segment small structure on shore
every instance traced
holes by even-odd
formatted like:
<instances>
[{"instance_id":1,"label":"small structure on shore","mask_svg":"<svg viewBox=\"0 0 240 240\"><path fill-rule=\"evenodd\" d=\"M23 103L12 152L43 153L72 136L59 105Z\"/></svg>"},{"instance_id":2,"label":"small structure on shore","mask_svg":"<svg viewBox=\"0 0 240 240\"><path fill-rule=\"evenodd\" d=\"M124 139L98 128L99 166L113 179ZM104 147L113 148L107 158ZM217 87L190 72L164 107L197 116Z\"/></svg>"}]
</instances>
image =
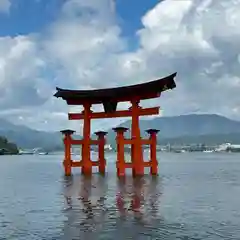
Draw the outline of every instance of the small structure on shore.
<instances>
[{"instance_id":1,"label":"small structure on shore","mask_svg":"<svg viewBox=\"0 0 240 240\"><path fill-rule=\"evenodd\" d=\"M69 105L82 105L84 109L81 113L68 113L69 120L83 120L83 138L79 140L72 139L73 130L66 130L60 131L64 134L65 154L64 164L65 168L65 175L71 175L71 167L81 167L83 175L91 175L93 166L98 166L100 173L104 174L106 163L104 155L104 148L106 141L106 132L100 131L95 133L97 136L97 140L91 139L91 119L111 118L122 117L132 117L131 136L128 140L124 137L124 133L130 129L120 127L112 129L116 132L117 156L116 167L118 176L125 176L125 168L132 168L132 176L140 176L144 175L144 167L150 167L152 175L156 175L158 171L158 164L156 156L157 136L158 130L154 129L150 129L146 130L149 135L149 139L142 139L140 134L139 119L140 116L155 115L159 114L159 107L143 108L139 105L140 101L160 97L162 92L176 87L174 79L175 73L164 78L149 82L136 85L121 87L104 89L90 90L70 90L58 88L54 96L58 98L61 97ZM71 158L71 145L82 145L82 159L79 161L73 161ZM126 163L124 156L124 145L131 144L131 162ZM150 161L145 162L143 158L143 152L142 145L150 145ZM90 156L91 145L98 145L98 157L97 161L93 161ZM131 102L131 107L127 110L117 110L117 104L120 102ZM94 104L103 104L104 112L93 112L90 107Z\"/></svg>"}]
</instances>

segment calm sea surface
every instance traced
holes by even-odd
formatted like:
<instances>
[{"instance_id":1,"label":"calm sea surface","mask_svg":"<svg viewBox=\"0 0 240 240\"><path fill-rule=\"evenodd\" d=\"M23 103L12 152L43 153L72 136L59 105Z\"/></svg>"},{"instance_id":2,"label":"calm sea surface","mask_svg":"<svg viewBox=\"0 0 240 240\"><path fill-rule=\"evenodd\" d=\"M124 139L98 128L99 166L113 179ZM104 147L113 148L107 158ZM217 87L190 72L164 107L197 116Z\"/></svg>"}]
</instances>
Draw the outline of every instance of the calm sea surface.
<instances>
[{"instance_id":1,"label":"calm sea surface","mask_svg":"<svg viewBox=\"0 0 240 240\"><path fill-rule=\"evenodd\" d=\"M15 240L34 240L87 239L91 240L98 239L134 239L138 240L145 239L178 239L187 240L191 239L216 240L240 239L240 154L194 153L184 153L180 154L160 153L159 158L160 164L159 177L154 179L149 176L139 179L126 178L125 182L116 180L115 173L114 155L108 155L108 174L105 178L95 175L91 178L84 178L79 173L79 169L75 169L73 177L67 178L63 177L62 156L0 156L0 239Z\"/></svg>"}]
</instances>

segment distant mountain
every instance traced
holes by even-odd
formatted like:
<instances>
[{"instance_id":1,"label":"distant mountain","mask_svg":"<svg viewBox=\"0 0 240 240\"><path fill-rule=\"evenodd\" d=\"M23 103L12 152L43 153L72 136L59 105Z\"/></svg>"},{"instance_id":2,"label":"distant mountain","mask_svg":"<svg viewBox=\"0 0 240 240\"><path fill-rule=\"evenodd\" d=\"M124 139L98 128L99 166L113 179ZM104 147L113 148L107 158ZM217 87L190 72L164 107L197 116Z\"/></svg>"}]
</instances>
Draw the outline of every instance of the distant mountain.
<instances>
[{"instance_id":1,"label":"distant mountain","mask_svg":"<svg viewBox=\"0 0 240 240\"><path fill-rule=\"evenodd\" d=\"M198 138L202 139L209 138L216 139L216 136L221 135L222 137L225 136L224 138L229 137L236 133L240 133L240 122L238 121L232 120L225 117L214 114L193 114L189 115L185 115L169 117L158 117L153 119L147 120L141 120L140 123L141 131L142 135L146 137L147 135L145 132L146 129L153 128L161 130L158 136L159 141L166 139L166 141L170 139L177 139L177 138L182 140L187 138L189 139L185 141L189 141ZM115 142L115 133L111 130L109 130L108 141L112 143ZM123 126L129 128L131 127L131 121L127 121L118 126ZM129 132L125 135L129 137Z\"/></svg>"},{"instance_id":2,"label":"distant mountain","mask_svg":"<svg viewBox=\"0 0 240 240\"><path fill-rule=\"evenodd\" d=\"M140 121L141 130L143 136L148 137L144 130L151 128L155 128L161 130L158 135L159 143L174 143L178 144L183 143L220 143L225 142L240 143L240 122L229 119L228 118L213 114L203 114L201 115L185 115L170 117L158 117L153 119ZM15 143L18 147L30 149L35 148L42 148L48 151L63 149L62 138L61 134L57 132L47 132L34 130L22 125L16 125L0 118L0 136L6 137L11 142ZM108 130L108 143L115 144L115 132ZM127 121L119 126L131 127L131 121ZM125 135L129 137L129 133Z\"/></svg>"},{"instance_id":3,"label":"distant mountain","mask_svg":"<svg viewBox=\"0 0 240 240\"><path fill-rule=\"evenodd\" d=\"M158 141L159 144L165 145L169 144L174 145L202 144L211 145L218 145L223 143L240 144L240 133L227 133L225 134L211 134L195 136L182 136L174 138L159 138Z\"/></svg>"},{"instance_id":4,"label":"distant mountain","mask_svg":"<svg viewBox=\"0 0 240 240\"><path fill-rule=\"evenodd\" d=\"M7 121L3 119L0 119L0 136L4 136L5 137L11 142L12 142L16 143L18 147L23 148L29 149L36 148L42 148L48 151L48 150L57 149L61 149L62 147L62 138L60 133L54 132L47 132L34 130L22 125L16 125Z\"/></svg>"}]
</instances>

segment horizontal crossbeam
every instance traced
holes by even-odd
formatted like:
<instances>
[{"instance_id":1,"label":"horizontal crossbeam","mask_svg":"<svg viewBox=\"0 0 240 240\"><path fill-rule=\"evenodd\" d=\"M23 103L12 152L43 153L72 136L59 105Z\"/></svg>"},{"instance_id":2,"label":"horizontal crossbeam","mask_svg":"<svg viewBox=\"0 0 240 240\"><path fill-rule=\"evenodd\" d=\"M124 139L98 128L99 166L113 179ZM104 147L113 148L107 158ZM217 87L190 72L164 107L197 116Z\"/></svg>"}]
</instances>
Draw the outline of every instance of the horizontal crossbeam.
<instances>
[{"instance_id":1,"label":"horizontal crossbeam","mask_svg":"<svg viewBox=\"0 0 240 240\"><path fill-rule=\"evenodd\" d=\"M131 163L124 162L124 168L133 168L134 164L130 162ZM150 161L144 162L143 161L143 166L146 167L151 167L152 164L151 159ZM117 162L117 166L118 168L118 164Z\"/></svg>"},{"instance_id":2,"label":"horizontal crossbeam","mask_svg":"<svg viewBox=\"0 0 240 240\"><path fill-rule=\"evenodd\" d=\"M132 115L132 110L121 110L114 112L110 113L100 112L93 112L89 114L89 117L92 119L112 118L121 117L131 117ZM151 108L139 109L139 116L155 115L159 114L159 107L155 107ZM84 114L82 113L69 113L68 116L69 120L80 120L84 119Z\"/></svg>"},{"instance_id":3,"label":"horizontal crossbeam","mask_svg":"<svg viewBox=\"0 0 240 240\"><path fill-rule=\"evenodd\" d=\"M83 167L84 165L81 159L81 161L76 161L72 160L71 163L71 167ZM92 167L97 166L101 165L100 164L100 161L91 161L91 163ZM124 165L125 168L133 168L133 163L129 163L125 162ZM150 161L152 160L145 162L143 163L144 167L151 167L152 162ZM118 162L117 165L118 167Z\"/></svg>"}]
</instances>

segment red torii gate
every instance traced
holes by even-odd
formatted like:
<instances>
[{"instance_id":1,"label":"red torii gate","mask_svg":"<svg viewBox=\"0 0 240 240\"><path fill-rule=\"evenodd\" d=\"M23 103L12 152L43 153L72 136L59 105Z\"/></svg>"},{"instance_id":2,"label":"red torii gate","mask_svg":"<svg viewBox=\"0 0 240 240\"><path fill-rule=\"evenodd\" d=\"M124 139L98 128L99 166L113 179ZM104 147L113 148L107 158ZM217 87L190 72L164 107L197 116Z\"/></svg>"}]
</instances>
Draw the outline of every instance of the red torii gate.
<instances>
[{"instance_id":1,"label":"red torii gate","mask_svg":"<svg viewBox=\"0 0 240 240\"><path fill-rule=\"evenodd\" d=\"M101 173L105 173L105 168L104 149L106 132L95 132L99 139L95 140L90 139L91 133L91 119L111 118L122 117L132 117L131 135L131 139L124 139L124 133L129 129L123 128L113 128L117 135L116 137L117 147L117 172L118 176L125 176L125 168L132 168L132 172L133 176L144 174L144 167L150 167L153 175L157 174L157 162L156 153L157 137L156 137L158 130L154 129L147 130L150 136L149 139L142 139L140 134L139 119L140 116L153 115L159 114L159 107L143 108L139 106L140 101L148 99L160 97L161 92L177 87L174 80L176 73L175 73L164 78L149 82L136 85L114 88L91 90L72 90L57 88L57 91L54 96L58 98L59 97L66 101L68 105L82 105L85 109L80 113L68 113L69 120L84 120L83 129L83 138L79 140L72 139L71 135L75 132L71 130L63 130L62 132L65 136L64 140L65 148L65 157L64 161L65 171L65 175L71 175L71 167L82 167L82 173L87 175L92 173L92 166L98 166ZM82 145L82 160L77 162L71 161L71 146L72 144ZM99 157L98 161L92 161L90 157L90 145L98 145L99 149ZM131 163L125 163L124 156L124 144L131 144ZM150 154L151 158L149 162L144 162L143 156L142 145L146 145L150 144ZM117 104L120 102L127 102L128 100L131 104L131 107L127 110L117 110ZM94 112L90 109L93 104L103 104L104 108L104 112Z\"/></svg>"}]
</instances>

